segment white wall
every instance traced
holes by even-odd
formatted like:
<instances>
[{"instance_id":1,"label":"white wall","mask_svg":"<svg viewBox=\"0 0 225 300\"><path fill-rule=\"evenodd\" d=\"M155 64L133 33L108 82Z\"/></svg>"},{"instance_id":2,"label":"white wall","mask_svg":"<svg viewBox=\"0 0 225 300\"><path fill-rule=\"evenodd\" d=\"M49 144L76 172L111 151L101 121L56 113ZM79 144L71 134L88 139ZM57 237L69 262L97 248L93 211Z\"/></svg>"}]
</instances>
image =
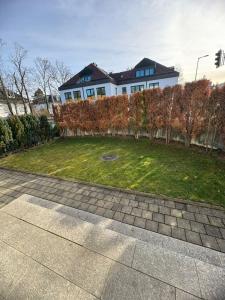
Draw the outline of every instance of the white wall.
<instances>
[{"instance_id":1,"label":"white wall","mask_svg":"<svg viewBox=\"0 0 225 300\"><path fill-rule=\"evenodd\" d=\"M65 99L65 93L67 92L71 92L72 99L74 99L75 101L73 94L74 91L80 91L81 95L81 99L87 99L87 95L86 90L88 89L92 89L92 87L95 91L95 96L97 96L97 88L101 87L105 87L106 96L115 95L115 85L111 83L104 83L102 84L86 86L82 88L77 88L69 89L61 91L60 92L60 96L63 104L66 100Z\"/></svg>"},{"instance_id":2,"label":"white wall","mask_svg":"<svg viewBox=\"0 0 225 300\"><path fill-rule=\"evenodd\" d=\"M12 110L14 115L19 114L17 115L21 115L25 114L24 107L24 105L20 103L15 106L15 104L13 103L11 103ZM5 118L9 116L10 115L11 115L7 104L2 102L0 102L0 117ZM27 109L27 113L30 113L29 105L27 103L26 105ZM17 105L17 109L16 111L16 107Z\"/></svg>"},{"instance_id":3,"label":"white wall","mask_svg":"<svg viewBox=\"0 0 225 300\"><path fill-rule=\"evenodd\" d=\"M69 89L61 91L60 92L60 96L63 104L64 103L66 102L64 93L69 92L71 92L72 98L73 99L74 99L73 95L73 91L80 91L81 95L81 99L87 99L87 97L86 90L89 89L93 88L95 89L95 96L97 96L97 91L96 89L99 87L105 87L106 95L107 96L119 95L122 94L122 87L126 87L127 89L127 94L131 94L131 86L140 85L144 85L144 88L147 89L149 88L149 83L155 83L159 82L159 86L160 88L164 88L168 86L173 86L177 84L178 84L178 77L173 77L169 78L154 80L149 81L137 82L126 84L120 85L116 85L112 83L107 83L96 85L92 85L81 88L73 89Z\"/></svg>"},{"instance_id":4,"label":"white wall","mask_svg":"<svg viewBox=\"0 0 225 300\"><path fill-rule=\"evenodd\" d=\"M142 85L144 85L144 89L149 89L149 84L152 83L159 83L159 88L163 88L162 89L169 86L173 86L177 84L178 84L178 77L171 77L173 78L168 78L155 80L147 81L137 82L121 85L119 85L117 90L118 92L118 94L122 94L122 87L126 87L127 93L127 94L131 94L131 86Z\"/></svg>"}]
</instances>

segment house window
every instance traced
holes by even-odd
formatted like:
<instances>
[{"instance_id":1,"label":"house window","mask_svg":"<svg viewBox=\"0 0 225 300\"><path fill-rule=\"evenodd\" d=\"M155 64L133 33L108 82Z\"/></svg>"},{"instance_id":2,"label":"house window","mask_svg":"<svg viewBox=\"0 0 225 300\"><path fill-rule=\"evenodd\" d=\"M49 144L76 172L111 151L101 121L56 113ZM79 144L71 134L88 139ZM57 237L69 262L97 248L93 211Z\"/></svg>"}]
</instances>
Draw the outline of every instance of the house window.
<instances>
[{"instance_id":1,"label":"house window","mask_svg":"<svg viewBox=\"0 0 225 300\"><path fill-rule=\"evenodd\" d=\"M91 76L90 75L86 75L80 78L80 82L87 82L91 80Z\"/></svg>"},{"instance_id":2,"label":"house window","mask_svg":"<svg viewBox=\"0 0 225 300\"><path fill-rule=\"evenodd\" d=\"M154 82L156 83L150 83L149 86L150 89L158 88L159 86L159 82Z\"/></svg>"},{"instance_id":3,"label":"house window","mask_svg":"<svg viewBox=\"0 0 225 300\"><path fill-rule=\"evenodd\" d=\"M72 95L71 92L66 92L65 94L64 92L65 100L71 100L72 99Z\"/></svg>"},{"instance_id":4,"label":"house window","mask_svg":"<svg viewBox=\"0 0 225 300\"><path fill-rule=\"evenodd\" d=\"M77 99L81 99L81 93L78 89L78 91L73 91L73 93L74 99L79 100Z\"/></svg>"},{"instance_id":5,"label":"house window","mask_svg":"<svg viewBox=\"0 0 225 300\"><path fill-rule=\"evenodd\" d=\"M122 94L127 94L127 88L126 87L122 87Z\"/></svg>"},{"instance_id":6,"label":"house window","mask_svg":"<svg viewBox=\"0 0 225 300\"><path fill-rule=\"evenodd\" d=\"M95 92L93 88L91 89L87 89L86 91L87 97L91 97L95 96Z\"/></svg>"},{"instance_id":7,"label":"house window","mask_svg":"<svg viewBox=\"0 0 225 300\"><path fill-rule=\"evenodd\" d=\"M153 67L151 68L145 69L145 76L150 76L154 74L155 73L155 69Z\"/></svg>"},{"instance_id":8,"label":"house window","mask_svg":"<svg viewBox=\"0 0 225 300\"><path fill-rule=\"evenodd\" d=\"M136 77L141 77L145 76L144 70L140 70L136 71Z\"/></svg>"},{"instance_id":9,"label":"house window","mask_svg":"<svg viewBox=\"0 0 225 300\"><path fill-rule=\"evenodd\" d=\"M106 87L98 87L100 88L96 88L97 92L97 96L105 96L106 95L105 88Z\"/></svg>"},{"instance_id":10,"label":"house window","mask_svg":"<svg viewBox=\"0 0 225 300\"><path fill-rule=\"evenodd\" d=\"M139 92L143 90L144 90L144 85L137 85L135 86L131 86L131 93Z\"/></svg>"},{"instance_id":11,"label":"house window","mask_svg":"<svg viewBox=\"0 0 225 300\"><path fill-rule=\"evenodd\" d=\"M155 69L152 67L150 68L149 68L141 70L137 70L136 73L136 77L140 77L149 76L153 75L155 73Z\"/></svg>"}]
</instances>

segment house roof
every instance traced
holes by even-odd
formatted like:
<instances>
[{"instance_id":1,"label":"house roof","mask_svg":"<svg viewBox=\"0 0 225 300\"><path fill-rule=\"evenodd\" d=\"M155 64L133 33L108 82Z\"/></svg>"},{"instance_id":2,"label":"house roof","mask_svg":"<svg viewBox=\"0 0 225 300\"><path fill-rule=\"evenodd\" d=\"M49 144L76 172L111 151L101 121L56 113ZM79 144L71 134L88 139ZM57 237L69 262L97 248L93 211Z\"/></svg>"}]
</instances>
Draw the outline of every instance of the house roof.
<instances>
[{"instance_id":1,"label":"house roof","mask_svg":"<svg viewBox=\"0 0 225 300\"><path fill-rule=\"evenodd\" d=\"M90 64L82 70L61 86L60 85L59 90L64 90L74 88L76 88L93 85L110 82L119 85L130 83L143 81L143 77L136 78L136 72L137 70L149 67L154 67L155 71L154 75L144 77L144 81L166 78L171 77L179 77L179 72L175 71L173 67L167 67L147 58L143 58L135 67L130 70L125 71L116 73L108 73L93 63ZM80 82L80 78L86 75L91 75L91 80L86 82Z\"/></svg>"}]
</instances>

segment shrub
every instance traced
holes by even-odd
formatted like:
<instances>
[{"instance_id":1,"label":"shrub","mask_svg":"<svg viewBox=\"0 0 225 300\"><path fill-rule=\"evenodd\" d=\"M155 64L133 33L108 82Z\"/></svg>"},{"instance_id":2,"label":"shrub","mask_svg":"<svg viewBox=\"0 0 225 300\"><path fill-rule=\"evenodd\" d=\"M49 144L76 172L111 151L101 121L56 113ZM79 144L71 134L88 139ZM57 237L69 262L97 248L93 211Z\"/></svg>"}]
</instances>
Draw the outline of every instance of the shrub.
<instances>
[{"instance_id":1,"label":"shrub","mask_svg":"<svg viewBox=\"0 0 225 300\"><path fill-rule=\"evenodd\" d=\"M24 146L24 141L25 137L24 126L22 122L20 120L18 116L10 116L7 120L8 123L11 129L12 133L13 141L12 146L13 150L20 148Z\"/></svg>"},{"instance_id":2,"label":"shrub","mask_svg":"<svg viewBox=\"0 0 225 300\"><path fill-rule=\"evenodd\" d=\"M0 118L0 152L1 154L5 152L7 152L8 149L10 149L10 145L12 144L13 140L12 136L12 132L9 126L9 125L6 120Z\"/></svg>"},{"instance_id":3,"label":"shrub","mask_svg":"<svg viewBox=\"0 0 225 300\"><path fill-rule=\"evenodd\" d=\"M24 131L25 135L24 140L24 144L28 147L30 147L37 144L40 140L40 123L38 118L32 115L24 115L19 117L24 126Z\"/></svg>"},{"instance_id":4,"label":"shrub","mask_svg":"<svg viewBox=\"0 0 225 300\"><path fill-rule=\"evenodd\" d=\"M40 138L42 142L47 141L51 138L51 127L49 122L47 116L43 115L39 117L40 127Z\"/></svg>"}]
</instances>

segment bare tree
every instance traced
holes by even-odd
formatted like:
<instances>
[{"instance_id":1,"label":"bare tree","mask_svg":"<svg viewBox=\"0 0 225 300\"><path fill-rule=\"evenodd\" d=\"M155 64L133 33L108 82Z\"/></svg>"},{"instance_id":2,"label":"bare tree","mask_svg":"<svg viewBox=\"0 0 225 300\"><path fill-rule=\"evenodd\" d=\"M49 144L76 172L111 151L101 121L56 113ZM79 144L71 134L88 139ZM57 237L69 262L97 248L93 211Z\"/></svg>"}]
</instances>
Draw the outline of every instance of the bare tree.
<instances>
[{"instance_id":1,"label":"bare tree","mask_svg":"<svg viewBox=\"0 0 225 300\"><path fill-rule=\"evenodd\" d=\"M9 110L10 114L14 115L13 114L13 112L11 104L9 97L9 92L7 88L6 89L5 77L3 65L2 53L3 45L4 47L4 43L1 38L0 41L0 90L2 91L3 95L3 100L5 100Z\"/></svg>"},{"instance_id":2,"label":"bare tree","mask_svg":"<svg viewBox=\"0 0 225 300\"><path fill-rule=\"evenodd\" d=\"M46 106L49 113L49 104L47 95L47 91L49 90L51 79L51 65L48 59L37 57L35 61L35 76L38 83L42 89L43 90L46 104Z\"/></svg>"},{"instance_id":3,"label":"bare tree","mask_svg":"<svg viewBox=\"0 0 225 300\"><path fill-rule=\"evenodd\" d=\"M24 97L24 93L28 102L31 113L32 113L32 108L30 99L28 91L28 85L27 83L29 75L29 70L24 64L27 54L27 52L23 47L16 43L15 43L13 55L12 53L11 57L11 61L14 67L13 79L18 92L22 98L24 105L25 113L27 113L26 102L25 104Z\"/></svg>"},{"instance_id":4,"label":"bare tree","mask_svg":"<svg viewBox=\"0 0 225 300\"><path fill-rule=\"evenodd\" d=\"M50 69L51 77L51 86L54 91L58 93L58 88L64 83L71 78L72 75L70 70L63 62L56 60L54 64L52 64Z\"/></svg>"}]
</instances>

